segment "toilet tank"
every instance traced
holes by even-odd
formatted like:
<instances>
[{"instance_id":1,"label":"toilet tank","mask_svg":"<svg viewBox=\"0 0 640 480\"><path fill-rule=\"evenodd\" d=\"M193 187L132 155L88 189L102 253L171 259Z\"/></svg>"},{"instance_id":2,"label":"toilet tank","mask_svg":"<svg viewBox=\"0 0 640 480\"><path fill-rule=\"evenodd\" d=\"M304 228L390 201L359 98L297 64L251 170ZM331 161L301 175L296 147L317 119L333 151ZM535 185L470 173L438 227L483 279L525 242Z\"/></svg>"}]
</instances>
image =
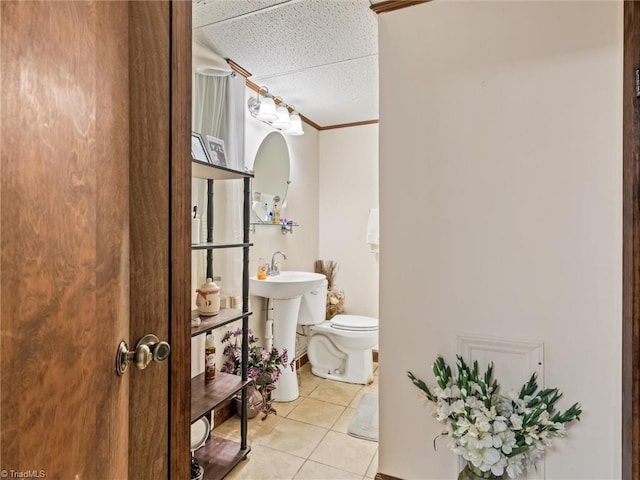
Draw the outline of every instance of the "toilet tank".
<instances>
[{"instance_id":1,"label":"toilet tank","mask_svg":"<svg viewBox=\"0 0 640 480\"><path fill-rule=\"evenodd\" d=\"M321 285L310 292L302 296L298 318L298 325L313 325L321 323L325 321L326 313L326 302L328 282L327 282L326 278Z\"/></svg>"}]
</instances>

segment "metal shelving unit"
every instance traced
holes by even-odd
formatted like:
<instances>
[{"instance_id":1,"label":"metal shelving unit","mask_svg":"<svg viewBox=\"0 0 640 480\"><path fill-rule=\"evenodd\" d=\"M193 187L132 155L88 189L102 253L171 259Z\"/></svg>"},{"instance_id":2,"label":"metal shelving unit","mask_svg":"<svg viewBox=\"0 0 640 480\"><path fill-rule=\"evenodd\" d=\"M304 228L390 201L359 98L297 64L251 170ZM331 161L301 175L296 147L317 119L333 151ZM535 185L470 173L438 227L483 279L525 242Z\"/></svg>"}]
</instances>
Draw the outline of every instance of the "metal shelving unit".
<instances>
[{"instance_id":1,"label":"metal shelving unit","mask_svg":"<svg viewBox=\"0 0 640 480\"><path fill-rule=\"evenodd\" d=\"M204 476L205 480L218 480L227 475L250 451L250 447L247 443L247 391L246 387L249 383L247 376L248 350L248 319L251 314L248 310L249 300L249 249L252 245L249 241L250 201L250 179L252 174L193 160L192 165L192 176L207 179L207 242L192 245L192 250L207 250L207 277L213 277L213 250L227 248L241 248L243 253L242 301L242 309L221 309L220 313L213 317L203 317L200 325L192 328L192 337L201 335L234 321L242 320L242 367L240 376L218 372L214 381L208 384L204 383L204 374L194 377L191 382L191 419L192 423L233 398L237 393L241 391L241 434L239 443L212 435L205 445L195 453L196 458L205 471ZM220 180L244 180L243 215L243 242L213 242L213 183Z\"/></svg>"}]
</instances>

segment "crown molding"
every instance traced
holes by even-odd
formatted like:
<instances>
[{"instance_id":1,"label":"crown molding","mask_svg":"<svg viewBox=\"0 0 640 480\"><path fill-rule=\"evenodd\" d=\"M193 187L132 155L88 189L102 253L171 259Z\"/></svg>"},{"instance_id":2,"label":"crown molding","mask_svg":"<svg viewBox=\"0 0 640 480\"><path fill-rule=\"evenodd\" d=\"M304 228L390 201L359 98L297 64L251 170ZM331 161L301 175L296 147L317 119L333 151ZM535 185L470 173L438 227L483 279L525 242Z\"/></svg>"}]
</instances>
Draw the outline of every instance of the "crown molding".
<instances>
[{"instance_id":1,"label":"crown molding","mask_svg":"<svg viewBox=\"0 0 640 480\"><path fill-rule=\"evenodd\" d=\"M366 125L373 124L379 124L379 119L375 119L371 120L340 124L332 125L319 127L318 129L321 131L335 129Z\"/></svg>"},{"instance_id":2,"label":"crown molding","mask_svg":"<svg viewBox=\"0 0 640 480\"><path fill-rule=\"evenodd\" d=\"M428 2L432 0L388 0L375 4L371 5L370 8L373 12L377 14L384 13L420 4Z\"/></svg>"}]
</instances>

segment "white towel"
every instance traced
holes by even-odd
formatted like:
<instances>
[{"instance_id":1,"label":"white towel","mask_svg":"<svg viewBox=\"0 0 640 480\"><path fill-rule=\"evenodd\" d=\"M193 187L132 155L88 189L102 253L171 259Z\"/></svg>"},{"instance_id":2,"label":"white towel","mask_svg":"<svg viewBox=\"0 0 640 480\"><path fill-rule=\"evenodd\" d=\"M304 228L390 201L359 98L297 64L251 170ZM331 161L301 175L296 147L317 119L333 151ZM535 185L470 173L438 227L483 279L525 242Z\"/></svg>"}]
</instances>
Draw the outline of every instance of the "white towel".
<instances>
[{"instance_id":1,"label":"white towel","mask_svg":"<svg viewBox=\"0 0 640 480\"><path fill-rule=\"evenodd\" d=\"M375 209L370 209L367 227L366 238L366 243L370 244L371 250L374 254L379 252L379 209Z\"/></svg>"}]
</instances>

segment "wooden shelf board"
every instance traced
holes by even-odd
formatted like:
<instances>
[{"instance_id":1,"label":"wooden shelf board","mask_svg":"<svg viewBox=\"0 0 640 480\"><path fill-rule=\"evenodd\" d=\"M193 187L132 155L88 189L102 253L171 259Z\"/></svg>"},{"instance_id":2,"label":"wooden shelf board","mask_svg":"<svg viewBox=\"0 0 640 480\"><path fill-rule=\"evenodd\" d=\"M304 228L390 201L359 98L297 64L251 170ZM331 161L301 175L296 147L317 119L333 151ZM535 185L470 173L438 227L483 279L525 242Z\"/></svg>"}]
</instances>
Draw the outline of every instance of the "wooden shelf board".
<instances>
[{"instance_id":1,"label":"wooden shelf board","mask_svg":"<svg viewBox=\"0 0 640 480\"><path fill-rule=\"evenodd\" d=\"M191 336L193 337L202 334L230 323L241 319L245 316L252 315L252 312L243 313L241 309L229 308L221 308L219 314L212 316L200 316L201 322L199 326L191 328Z\"/></svg>"},{"instance_id":2,"label":"wooden shelf board","mask_svg":"<svg viewBox=\"0 0 640 480\"><path fill-rule=\"evenodd\" d=\"M205 445L194 453L198 462L204 469L204 480L218 480L224 477L239 463L244 459L251 450L249 446L244 451L240 449L240 444L235 442L217 437L212 435Z\"/></svg>"},{"instance_id":3,"label":"wooden shelf board","mask_svg":"<svg viewBox=\"0 0 640 480\"><path fill-rule=\"evenodd\" d=\"M192 160L192 176L205 179L221 180L240 179L248 177L253 177L252 173L244 172L229 168L210 164L197 160Z\"/></svg>"},{"instance_id":4,"label":"wooden shelf board","mask_svg":"<svg viewBox=\"0 0 640 480\"><path fill-rule=\"evenodd\" d=\"M230 399L246 385L250 382L249 381L243 382L240 376L220 372L216 372L215 379L209 383L205 383L203 373L191 379L191 423L192 423L213 409Z\"/></svg>"}]
</instances>

